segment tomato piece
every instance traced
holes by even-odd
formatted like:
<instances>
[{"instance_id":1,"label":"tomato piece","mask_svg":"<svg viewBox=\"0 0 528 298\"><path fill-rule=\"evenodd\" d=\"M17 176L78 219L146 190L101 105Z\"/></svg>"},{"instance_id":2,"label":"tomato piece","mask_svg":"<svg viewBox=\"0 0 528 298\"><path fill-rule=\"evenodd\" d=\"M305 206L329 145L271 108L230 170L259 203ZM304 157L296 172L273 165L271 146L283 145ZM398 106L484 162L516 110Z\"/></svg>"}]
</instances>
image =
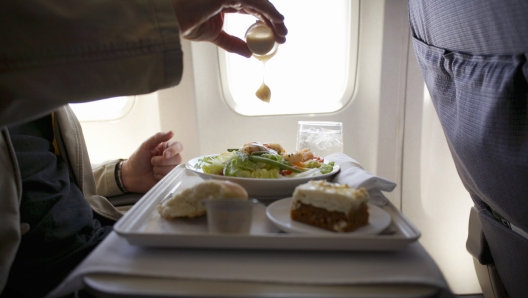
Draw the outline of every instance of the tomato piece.
<instances>
[{"instance_id":1,"label":"tomato piece","mask_svg":"<svg viewBox=\"0 0 528 298\"><path fill-rule=\"evenodd\" d=\"M324 158L318 156L314 156L314 158L312 159L316 160L321 163L324 163Z\"/></svg>"},{"instance_id":2,"label":"tomato piece","mask_svg":"<svg viewBox=\"0 0 528 298\"><path fill-rule=\"evenodd\" d=\"M292 172L291 170L283 169L285 170L281 170L280 173L282 176L287 176L293 173Z\"/></svg>"}]
</instances>

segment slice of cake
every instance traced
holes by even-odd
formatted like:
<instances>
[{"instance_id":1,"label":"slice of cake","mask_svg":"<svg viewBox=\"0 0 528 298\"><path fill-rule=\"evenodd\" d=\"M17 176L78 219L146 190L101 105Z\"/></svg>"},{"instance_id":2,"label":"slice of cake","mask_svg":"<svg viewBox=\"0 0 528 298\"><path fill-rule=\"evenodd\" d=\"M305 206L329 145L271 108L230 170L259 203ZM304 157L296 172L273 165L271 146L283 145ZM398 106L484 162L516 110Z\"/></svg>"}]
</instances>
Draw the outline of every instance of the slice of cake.
<instances>
[{"instance_id":1,"label":"slice of cake","mask_svg":"<svg viewBox=\"0 0 528 298\"><path fill-rule=\"evenodd\" d=\"M355 189L346 185L331 183L323 180L313 181L297 186L293 195L290 213L292 220L319 227L328 230L336 232L350 232L369 223L369 214L367 204L369 197L368 192L363 188Z\"/></svg>"}]
</instances>

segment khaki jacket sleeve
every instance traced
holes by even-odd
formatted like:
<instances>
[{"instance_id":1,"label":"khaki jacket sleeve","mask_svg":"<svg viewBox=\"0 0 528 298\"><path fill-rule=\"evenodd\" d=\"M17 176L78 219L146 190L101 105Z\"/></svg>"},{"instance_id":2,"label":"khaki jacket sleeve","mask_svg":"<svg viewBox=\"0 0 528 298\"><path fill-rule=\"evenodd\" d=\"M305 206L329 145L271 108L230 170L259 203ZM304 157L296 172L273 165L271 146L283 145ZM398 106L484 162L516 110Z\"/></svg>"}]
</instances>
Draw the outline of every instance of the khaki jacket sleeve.
<instances>
[{"instance_id":1,"label":"khaki jacket sleeve","mask_svg":"<svg viewBox=\"0 0 528 298\"><path fill-rule=\"evenodd\" d=\"M181 78L183 66L178 24L170 0L103 0L95 1L73 0L22 0L18 1L0 1L0 127L29 120L50 112L67 103L88 101L117 96L143 94L178 84Z\"/></svg>"},{"instance_id":2,"label":"khaki jacket sleeve","mask_svg":"<svg viewBox=\"0 0 528 298\"><path fill-rule=\"evenodd\" d=\"M21 123L45 115L68 103L89 101L116 96L143 94L178 84L182 76L183 66L178 24L170 0L100 0L96 1L74 0L21 0L17 1L0 1L0 132L4 126ZM5 286L8 273L19 245L21 233L19 211L21 188L17 166L6 135L1 134L0 142L0 294ZM122 215L103 197L96 195L89 158L71 159L78 170L76 175L87 199L95 210L117 220ZM78 135L72 134L69 143L79 143ZM74 156L84 156L79 150Z\"/></svg>"},{"instance_id":3,"label":"khaki jacket sleeve","mask_svg":"<svg viewBox=\"0 0 528 298\"><path fill-rule=\"evenodd\" d=\"M81 125L72 109L67 104L54 112L56 123L54 128L57 145L61 154L69 166L73 178L94 211L100 215L109 219L116 221L123 216L122 212L114 207L108 199L97 192L96 180L94 176L92 165L89 158Z\"/></svg>"},{"instance_id":4,"label":"khaki jacket sleeve","mask_svg":"<svg viewBox=\"0 0 528 298\"><path fill-rule=\"evenodd\" d=\"M115 179L115 167L117 163L121 161L121 159L114 160L108 161L98 165L94 165L92 168L95 180L96 190L97 188L97 194L106 197L110 197L124 194L119 188Z\"/></svg>"}]
</instances>

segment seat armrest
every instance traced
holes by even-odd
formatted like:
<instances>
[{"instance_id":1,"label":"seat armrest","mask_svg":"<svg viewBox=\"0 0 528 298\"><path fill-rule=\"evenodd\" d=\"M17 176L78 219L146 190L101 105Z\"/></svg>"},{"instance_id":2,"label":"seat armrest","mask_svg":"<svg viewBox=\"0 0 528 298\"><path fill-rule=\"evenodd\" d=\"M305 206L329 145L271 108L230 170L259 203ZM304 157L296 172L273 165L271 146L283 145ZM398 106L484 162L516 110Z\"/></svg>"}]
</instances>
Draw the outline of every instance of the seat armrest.
<instances>
[{"instance_id":1,"label":"seat armrest","mask_svg":"<svg viewBox=\"0 0 528 298\"><path fill-rule=\"evenodd\" d=\"M484 236L482 229L481 222L479 217L478 210L473 206L470 211L468 230L468 236L466 244L466 248L469 253L477 260L483 265L492 264L493 262L488 244Z\"/></svg>"},{"instance_id":2,"label":"seat armrest","mask_svg":"<svg viewBox=\"0 0 528 298\"><path fill-rule=\"evenodd\" d=\"M108 197L107 198L113 205L117 207L120 206L134 205L143 195L144 194L129 193L125 194L116 196Z\"/></svg>"}]
</instances>

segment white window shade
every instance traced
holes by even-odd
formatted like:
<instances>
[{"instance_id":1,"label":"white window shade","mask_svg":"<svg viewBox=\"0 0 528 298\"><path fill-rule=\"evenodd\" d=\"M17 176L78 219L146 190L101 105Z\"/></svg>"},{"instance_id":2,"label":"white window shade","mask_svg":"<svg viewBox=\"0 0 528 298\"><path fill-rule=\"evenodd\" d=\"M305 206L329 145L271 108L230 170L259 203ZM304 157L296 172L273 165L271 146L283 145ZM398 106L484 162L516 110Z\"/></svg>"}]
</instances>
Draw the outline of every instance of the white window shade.
<instances>
[{"instance_id":1,"label":"white window shade","mask_svg":"<svg viewBox=\"0 0 528 298\"><path fill-rule=\"evenodd\" d=\"M286 43L279 46L278 53L265 64L265 82L271 89L271 103L263 102L256 97L255 93L262 83L263 63L252 57L248 59L219 49L219 57L223 94L229 106L238 113L246 116L293 114L324 113L334 112L342 108L352 97L355 80L358 35L359 1L337 0L325 2L310 0L301 2L291 0L271 1L285 17L285 23L289 30ZM257 20L253 16L236 14L225 14L225 30L230 33L243 39L247 28Z\"/></svg>"}]
</instances>

